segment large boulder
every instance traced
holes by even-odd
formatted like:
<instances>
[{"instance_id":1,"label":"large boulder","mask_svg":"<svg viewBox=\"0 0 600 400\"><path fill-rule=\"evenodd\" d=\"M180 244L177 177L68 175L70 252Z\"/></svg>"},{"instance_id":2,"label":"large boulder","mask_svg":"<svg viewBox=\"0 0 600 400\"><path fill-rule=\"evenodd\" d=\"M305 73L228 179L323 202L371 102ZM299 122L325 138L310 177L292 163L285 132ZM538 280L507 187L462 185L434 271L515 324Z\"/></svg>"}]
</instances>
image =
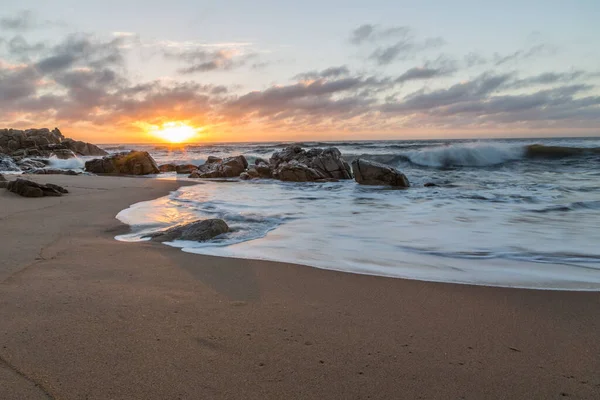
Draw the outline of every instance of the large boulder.
<instances>
[{"instance_id":1,"label":"large boulder","mask_svg":"<svg viewBox=\"0 0 600 400\"><path fill-rule=\"evenodd\" d=\"M407 178L404 174L392 167L372 161L358 158L352 162L352 168L356 182L360 184L369 185L386 185L400 187L409 187L410 184Z\"/></svg>"},{"instance_id":2,"label":"large boulder","mask_svg":"<svg viewBox=\"0 0 600 400\"><path fill-rule=\"evenodd\" d=\"M106 151L93 144L81 141L77 141L72 139L67 138L60 143L78 155L85 156L100 156L109 155Z\"/></svg>"},{"instance_id":3,"label":"large boulder","mask_svg":"<svg viewBox=\"0 0 600 400\"><path fill-rule=\"evenodd\" d=\"M43 185L27 180L19 178L8 183L7 190L24 197L33 197L56 196L61 196L69 192L67 190L60 186L52 184L47 184Z\"/></svg>"},{"instance_id":4,"label":"large boulder","mask_svg":"<svg viewBox=\"0 0 600 400\"><path fill-rule=\"evenodd\" d=\"M221 159L209 157L206 163L197 167L197 171L191 173L190 178L225 178L238 177L241 173L245 171L248 166L248 162L244 156L243 155Z\"/></svg>"},{"instance_id":5,"label":"large boulder","mask_svg":"<svg viewBox=\"0 0 600 400\"><path fill-rule=\"evenodd\" d=\"M139 175L158 174L160 171L155 161L148 152L138 151L132 151L130 152L118 153L99 159L90 160L85 163L85 171L97 174L114 174Z\"/></svg>"},{"instance_id":6,"label":"large boulder","mask_svg":"<svg viewBox=\"0 0 600 400\"><path fill-rule=\"evenodd\" d=\"M171 228L164 231L145 236L153 241L164 242L177 240L200 241L206 241L229 231L229 228L225 221L218 219L210 219L206 220L201 220Z\"/></svg>"},{"instance_id":7,"label":"large boulder","mask_svg":"<svg viewBox=\"0 0 600 400\"><path fill-rule=\"evenodd\" d=\"M307 151L297 145L293 145L274 153L270 159L270 164L273 177L283 180L304 179L311 181L326 179L352 179L351 169L348 163L343 159L340 151L336 148L314 148Z\"/></svg>"}]
</instances>

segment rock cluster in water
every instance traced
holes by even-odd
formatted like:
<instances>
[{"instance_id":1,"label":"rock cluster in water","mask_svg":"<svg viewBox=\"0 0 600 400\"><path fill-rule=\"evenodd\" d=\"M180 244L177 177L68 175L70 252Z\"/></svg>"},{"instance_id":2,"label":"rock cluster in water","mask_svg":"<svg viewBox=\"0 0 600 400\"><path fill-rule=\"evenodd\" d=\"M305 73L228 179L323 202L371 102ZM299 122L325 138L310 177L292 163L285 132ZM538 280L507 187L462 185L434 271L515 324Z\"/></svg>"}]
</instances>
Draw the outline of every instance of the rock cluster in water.
<instances>
[{"instance_id":1,"label":"rock cluster in water","mask_svg":"<svg viewBox=\"0 0 600 400\"><path fill-rule=\"evenodd\" d=\"M139 175L158 174L160 171L155 161L148 152L140 151L131 151L120 153L112 154L103 158L90 160L85 163L85 171L96 174L111 174L134 175Z\"/></svg>"},{"instance_id":2,"label":"rock cluster in water","mask_svg":"<svg viewBox=\"0 0 600 400\"><path fill-rule=\"evenodd\" d=\"M369 185L386 185L398 187L409 187L410 185L408 179L404 174L392 167L372 161L358 158L352 162L352 168L356 182L360 184Z\"/></svg>"}]
</instances>

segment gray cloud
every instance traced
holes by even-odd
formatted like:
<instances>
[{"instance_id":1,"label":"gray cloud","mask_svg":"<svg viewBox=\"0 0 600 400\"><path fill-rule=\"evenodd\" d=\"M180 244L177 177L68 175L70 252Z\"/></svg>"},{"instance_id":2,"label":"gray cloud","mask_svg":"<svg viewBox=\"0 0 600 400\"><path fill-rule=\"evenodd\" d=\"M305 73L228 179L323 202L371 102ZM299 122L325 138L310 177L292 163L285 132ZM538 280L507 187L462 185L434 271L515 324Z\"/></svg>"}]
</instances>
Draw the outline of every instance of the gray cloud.
<instances>
[{"instance_id":1,"label":"gray cloud","mask_svg":"<svg viewBox=\"0 0 600 400\"><path fill-rule=\"evenodd\" d=\"M374 50L368 58L380 65L386 65L398 60L405 60L417 53L426 50L443 46L446 42L441 38L429 38L423 41L417 41L411 37L406 37L389 46L380 47Z\"/></svg>"},{"instance_id":2,"label":"gray cloud","mask_svg":"<svg viewBox=\"0 0 600 400\"><path fill-rule=\"evenodd\" d=\"M6 17L0 18L0 28L8 30L23 31L28 30L34 27L33 13L30 11L23 11L12 17Z\"/></svg>"},{"instance_id":3,"label":"gray cloud","mask_svg":"<svg viewBox=\"0 0 600 400\"><path fill-rule=\"evenodd\" d=\"M496 67L510 62L514 62L528 59L533 58L538 56L542 56L555 54L556 50L553 46L550 46L546 44L540 44L530 48L526 50L519 50L507 55L502 56L497 53L494 56L494 60Z\"/></svg>"},{"instance_id":4,"label":"gray cloud","mask_svg":"<svg viewBox=\"0 0 600 400\"><path fill-rule=\"evenodd\" d=\"M343 76L347 76L351 73L347 66L339 66L337 67L332 67L325 69L321 71L311 71L303 73L297 75L292 79L297 80L310 80L328 78L337 78Z\"/></svg>"},{"instance_id":5,"label":"gray cloud","mask_svg":"<svg viewBox=\"0 0 600 400\"><path fill-rule=\"evenodd\" d=\"M383 28L378 25L369 24L365 24L358 27L351 32L350 42L356 45L360 45L366 42L374 42L400 36L407 36L411 31L410 27L399 26Z\"/></svg>"},{"instance_id":6,"label":"gray cloud","mask_svg":"<svg viewBox=\"0 0 600 400\"><path fill-rule=\"evenodd\" d=\"M566 72L562 73L552 72L548 72L533 76L521 79L516 80L509 86L516 88L521 88L539 85L546 85L558 83L564 83L573 81L577 79L585 77L588 75L584 71L578 70L580 71Z\"/></svg>"},{"instance_id":7,"label":"gray cloud","mask_svg":"<svg viewBox=\"0 0 600 400\"><path fill-rule=\"evenodd\" d=\"M188 74L221 70L221 71L230 70L247 65L249 62L258 58L257 53L242 53L236 49L221 49L209 50L202 48L200 49L182 50L176 51L168 50L164 52L165 57L185 62L188 66L180 69L179 72L183 74ZM258 63L254 63L259 67L263 67L267 65L258 66Z\"/></svg>"}]
</instances>

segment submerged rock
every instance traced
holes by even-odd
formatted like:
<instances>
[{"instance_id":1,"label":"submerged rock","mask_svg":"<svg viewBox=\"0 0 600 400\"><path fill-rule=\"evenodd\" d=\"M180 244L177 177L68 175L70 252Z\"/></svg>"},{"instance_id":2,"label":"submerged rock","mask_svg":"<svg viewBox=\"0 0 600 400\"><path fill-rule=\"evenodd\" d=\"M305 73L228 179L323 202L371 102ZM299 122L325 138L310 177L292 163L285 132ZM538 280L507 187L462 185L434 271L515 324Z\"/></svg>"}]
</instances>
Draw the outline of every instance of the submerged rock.
<instances>
[{"instance_id":1,"label":"submerged rock","mask_svg":"<svg viewBox=\"0 0 600 400\"><path fill-rule=\"evenodd\" d=\"M352 179L352 173L349 164L342 158L341 153L337 148L314 148L307 151L297 145L287 147L280 151L274 153L270 159L270 163L273 177L283 180L306 179L301 181L312 181L329 178L338 179Z\"/></svg>"},{"instance_id":2,"label":"submerged rock","mask_svg":"<svg viewBox=\"0 0 600 400\"><path fill-rule=\"evenodd\" d=\"M240 155L240 156L231 157L223 159L219 159L215 157L209 157L206 163L197 167L197 171L195 171L188 176L191 178L225 178L238 177L241 173L245 171L248 166L248 163L245 157Z\"/></svg>"},{"instance_id":3,"label":"submerged rock","mask_svg":"<svg viewBox=\"0 0 600 400\"><path fill-rule=\"evenodd\" d=\"M356 182L360 184L369 185L386 185L400 187L409 187L410 184L407 178L404 174L392 167L372 161L361 159L357 159L352 162L352 168Z\"/></svg>"},{"instance_id":4,"label":"submerged rock","mask_svg":"<svg viewBox=\"0 0 600 400\"><path fill-rule=\"evenodd\" d=\"M424 187L436 187L439 185L437 184L432 182L428 182L424 184Z\"/></svg>"},{"instance_id":5,"label":"submerged rock","mask_svg":"<svg viewBox=\"0 0 600 400\"><path fill-rule=\"evenodd\" d=\"M47 184L43 185L27 180L18 178L14 181L9 182L7 186L7 190L24 197L33 197L56 196L61 196L69 192L66 189L60 186L52 184Z\"/></svg>"},{"instance_id":6,"label":"submerged rock","mask_svg":"<svg viewBox=\"0 0 600 400\"><path fill-rule=\"evenodd\" d=\"M600 148L580 148L557 146L547 146L539 144L534 144L526 147L526 157L531 158L547 158L551 159L577 156L594 154L596 155L600 154Z\"/></svg>"},{"instance_id":7,"label":"submerged rock","mask_svg":"<svg viewBox=\"0 0 600 400\"><path fill-rule=\"evenodd\" d=\"M130 151L132 152L118 153L99 159L90 160L85 163L85 171L98 174L114 174L137 175L158 174L160 171L154 160L148 152L140 151Z\"/></svg>"},{"instance_id":8,"label":"submerged rock","mask_svg":"<svg viewBox=\"0 0 600 400\"><path fill-rule=\"evenodd\" d=\"M209 219L207 220L200 220L187 224L174 227L161 232L155 233L144 237L149 238L153 241L162 242L178 240L200 241L206 241L229 231L229 228L225 221L221 219Z\"/></svg>"}]
</instances>

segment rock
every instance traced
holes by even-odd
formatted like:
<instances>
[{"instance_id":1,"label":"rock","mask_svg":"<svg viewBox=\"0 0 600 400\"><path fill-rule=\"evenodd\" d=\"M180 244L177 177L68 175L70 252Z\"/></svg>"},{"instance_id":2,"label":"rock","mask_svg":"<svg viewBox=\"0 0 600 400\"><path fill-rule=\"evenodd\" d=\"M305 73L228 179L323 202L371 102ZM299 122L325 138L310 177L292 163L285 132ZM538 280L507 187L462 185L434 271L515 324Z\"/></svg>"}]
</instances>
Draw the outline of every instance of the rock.
<instances>
[{"instance_id":1,"label":"rock","mask_svg":"<svg viewBox=\"0 0 600 400\"><path fill-rule=\"evenodd\" d=\"M268 161L262 158L256 158L255 161L255 165L257 166L263 164L268 165L269 163Z\"/></svg>"},{"instance_id":2,"label":"rock","mask_svg":"<svg viewBox=\"0 0 600 400\"><path fill-rule=\"evenodd\" d=\"M178 240L201 241L206 241L221 234L229 232L229 228L225 221L218 219L210 219L206 220L200 220L187 224L174 227L145 237L149 237L153 241L162 242Z\"/></svg>"},{"instance_id":3,"label":"rock","mask_svg":"<svg viewBox=\"0 0 600 400\"><path fill-rule=\"evenodd\" d=\"M52 184L47 184L43 185L27 180L18 178L14 181L9 182L7 188L10 191L21 196L26 197L63 196L61 195L68 193L68 191L62 187Z\"/></svg>"},{"instance_id":4,"label":"rock","mask_svg":"<svg viewBox=\"0 0 600 400\"><path fill-rule=\"evenodd\" d=\"M262 163L255 166L254 169L258 173L259 177L264 178L272 178L273 173L271 168L268 164L264 164Z\"/></svg>"},{"instance_id":5,"label":"rock","mask_svg":"<svg viewBox=\"0 0 600 400\"><path fill-rule=\"evenodd\" d=\"M198 167L194 165L190 164L184 164L182 165L177 165L175 170L177 174L189 174L198 169Z\"/></svg>"},{"instance_id":6,"label":"rock","mask_svg":"<svg viewBox=\"0 0 600 400\"><path fill-rule=\"evenodd\" d=\"M321 173L321 172L306 165L293 160L294 161L281 163L278 167L275 173L276 173L277 178L283 181L306 182L321 180L328 178Z\"/></svg>"},{"instance_id":7,"label":"rock","mask_svg":"<svg viewBox=\"0 0 600 400\"><path fill-rule=\"evenodd\" d=\"M248 166L248 163L245 157L240 155L240 156L231 157L220 160L220 159L209 157L210 163L207 159L207 163L199 166L196 171L189 175L190 178L223 178L238 177L241 173L245 171Z\"/></svg>"},{"instance_id":8,"label":"rock","mask_svg":"<svg viewBox=\"0 0 600 400\"><path fill-rule=\"evenodd\" d=\"M576 156L600 154L600 148L580 148L557 146L547 146L539 144L533 144L526 147L525 154L527 158L539 158L556 159Z\"/></svg>"},{"instance_id":9,"label":"rock","mask_svg":"<svg viewBox=\"0 0 600 400\"><path fill-rule=\"evenodd\" d=\"M130 152L118 153L99 159L90 160L85 163L85 171L98 174L114 174L137 175L158 174L160 171L154 160L148 152L138 151L132 151Z\"/></svg>"},{"instance_id":10,"label":"rock","mask_svg":"<svg viewBox=\"0 0 600 400\"><path fill-rule=\"evenodd\" d=\"M214 156L209 156L206 161L205 164L207 164L218 163L222 161L222 159Z\"/></svg>"},{"instance_id":11,"label":"rock","mask_svg":"<svg viewBox=\"0 0 600 400\"><path fill-rule=\"evenodd\" d=\"M158 167L161 172L175 172L178 174L189 174L198 169L198 167L194 165L190 164L177 165L173 164L163 164Z\"/></svg>"},{"instance_id":12,"label":"rock","mask_svg":"<svg viewBox=\"0 0 600 400\"><path fill-rule=\"evenodd\" d=\"M352 174L349 164L342 158L341 153L337 148L314 148L307 151L303 150L300 146L296 145L287 147L280 151L274 153L270 159L270 163L273 177L283 180L287 180L295 176L312 180L328 178L339 179L352 179Z\"/></svg>"},{"instance_id":13,"label":"rock","mask_svg":"<svg viewBox=\"0 0 600 400\"><path fill-rule=\"evenodd\" d=\"M108 155L108 152L91 143L87 143L82 141L78 141L71 139L66 139L60 143L65 146L70 150L75 153L82 156L101 156Z\"/></svg>"},{"instance_id":14,"label":"rock","mask_svg":"<svg viewBox=\"0 0 600 400\"><path fill-rule=\"evenodd\" d=\"M174 164L163 164L159 166L158 167L158 168L161 173L174 172L176 171L176 167L178 167Z\"/></svg>"},{"instance_id":15,"label":"rock","mask_svg":"<svg viewBox=\"0 0 600 400\"><path fill-rule=\"evenodd\" d=\"M409 187L410 184L406 176L399 171L392 167L372 161L358 158L352 162L352 168L356 182L360 184L369 185L387 185L401 187Z\"/></svg>"},{"instance_id":16,"label":"rock","mask_svg":"<svg viewBox=\"0 0 600 400\"><path fill-rule=\"evenodd\" d=\"M244 172L240 174L240 179L245 180L249 180L253 178L246 172Z\"/></svg>"},{"instance_id":17,"label":"rock","mask_svg":"<svg viewBox=\"0 0 600 400\"><path fill-rule=\"evenodd\" d=\"M36 169L43 168L47 165L44 161L33 159L24 158L17 162L17 164L21 170L26 171L34 170Z\"/></svg>"},{"instance_id":18,"label":"rock","mask_svg":"<svg viewBox=\"0 0 600 400\"><path fill-rule=\"evenodd\" d=\"M46 128L41 129L30 129L26 130L0 129L0 153L4 152L14 157L24 157L31 156L48 157L54 152L59 151L63 151L58 157L70 155L74 153L82 156L107 155L107 152L92 144L67 138L66 139L57 128L51 131ZM71 153L66 152L67 150Z\"/></svg>"},{"instance_id":19,"label":"rock","mask_svg":"<svg viewBox=\"0 0 600 400\"><path fill-rule=\"evenodd\" d=\"M13 159L10 157L6 155L2 154L0 154L0 171L20 171L20 169Z\"/></svg>"},{"instance_id":20,"label":"rock","mask_svg":"<svg viewBox=\"0 0 600 400\"><path fill-rule=\"evenodd\" d=\"M428 182L424 184L424 187L437 187L438 185L436 183L430 182Z\"/></svg>"},{"instance_id":21,"label":"rock","mask_svg":"<svg viewBox=\"0 0 600 400\"><path fill-rule=\"evenodd\" d=\"M72 150L68 149L54 149L51 154L50 156L54 156L58 158L59 159L66 159L75 158L76 156L74 152Z\"/></svg>"},{"instance_id":22,"label":"rock","mask_svg":"<svg viewBox=\"0 0 600 400\"><path fill-rule=\"evenodd\" d=\"M35 169L23 172L25 173L23 174L38 175L44 174L48 175L50 174L61 175L70 175L74 176L79 175L82 173L72 170L67 170L51 168L41 168L39 169Z\"/></svg>"}]
</instances>

